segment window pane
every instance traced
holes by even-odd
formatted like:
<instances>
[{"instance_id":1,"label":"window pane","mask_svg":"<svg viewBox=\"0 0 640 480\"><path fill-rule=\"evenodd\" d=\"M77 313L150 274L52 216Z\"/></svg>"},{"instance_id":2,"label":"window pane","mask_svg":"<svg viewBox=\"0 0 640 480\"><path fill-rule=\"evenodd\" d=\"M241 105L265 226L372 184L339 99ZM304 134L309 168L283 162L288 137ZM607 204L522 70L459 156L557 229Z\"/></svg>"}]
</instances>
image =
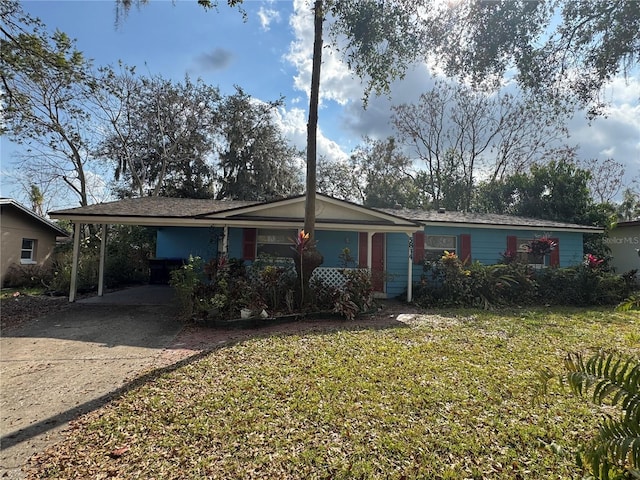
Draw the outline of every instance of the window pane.
<instances>
[{"instance_id":1,"label":"window pane","mask_svg":"<svg viewBox=\"0 0 640 480\"><path fill-rule=\"evenodd\" d=\"M32 251L30 250L22 250L21 253L21 259L32 259Z\"/></svg>"},{"instance_id":2,"label":"window pane","mask_svg":"<svg viewBox=\"0 0 640 480\"><path fill-rule=\"evenodd\" d=\"M23 239L22 242L22 249L25 250L32 250L33 248L33 244L34 240L30 239Z\"/></svg>"},{"instance_id":3,"label":"window pane","mask_svg":"<svg viewBox=\"0 0 640 480\"><path fill-rule=\"evenodd\" d=\"M257 234L257 255L264 254L282 258L291 258L293 254L291 247L297 234L297 230L289 229L258 229Z\"/></svg>"},{"instance_id":4,"label":"window pane","mask_svg":"<svg viewBox=\"0 0 640 480\"><path fill-rule=\"evenodd\" d=\"M431 249L454 250L456 247L456 236L434 235L426 235L425 238L425 249Z\"/></svg>"},{"instance_id":5,"label":"window pane","mask_svg":"<svg viewBox=\"0 0 640 480\"><path fill-rule=\"evenodd\" d=\"M289 245L267 244L258 245L257 250L257 255L264 254L279 257L285 258L289 258L293 257L293 252Z\"/></svg>"},{"instance_id":6,"label":"window pane","mask_svg":"<svg viewBox=\"0 0 640 480\"><path fill-rule=\"evenodd\" d=\"M543 257L536 257L535 255L528 253L528 245L531 239L518 238L517 243L518 247L517 252L517 259L519 262L531 265L541 264L545 263Z\"/></svg>"}]
</instances>

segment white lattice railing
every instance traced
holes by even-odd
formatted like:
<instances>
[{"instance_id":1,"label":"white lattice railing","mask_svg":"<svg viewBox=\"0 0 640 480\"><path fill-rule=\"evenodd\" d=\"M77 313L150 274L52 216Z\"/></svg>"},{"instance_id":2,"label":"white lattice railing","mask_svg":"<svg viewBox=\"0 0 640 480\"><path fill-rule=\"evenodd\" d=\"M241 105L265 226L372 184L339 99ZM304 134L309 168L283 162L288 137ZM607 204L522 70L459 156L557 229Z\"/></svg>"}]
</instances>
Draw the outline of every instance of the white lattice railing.
<instances>
[{"instance_id":1,"label":"white lattice railing","mask_svg":"<svg viewBox=\"0 0 640 480\"><path fill-rule=\"evenodd\" d=\"M320 280L324 283L331 286L336 287L343 287L345 282L345 278L341 271L345 268L325 267L318 267L313 271L312 279Z\"/></svg>"}]
</instances>

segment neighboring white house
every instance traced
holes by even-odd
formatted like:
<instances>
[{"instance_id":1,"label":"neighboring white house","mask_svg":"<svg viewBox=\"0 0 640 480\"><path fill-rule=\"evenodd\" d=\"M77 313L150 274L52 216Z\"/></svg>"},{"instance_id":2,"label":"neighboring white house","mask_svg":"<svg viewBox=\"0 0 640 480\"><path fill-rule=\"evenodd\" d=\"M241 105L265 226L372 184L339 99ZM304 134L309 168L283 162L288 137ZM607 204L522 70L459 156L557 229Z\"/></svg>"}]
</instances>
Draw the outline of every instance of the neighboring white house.
<instances>
[{"instance_id":1,"label":"neighboring white house","mask_svg":"<svg viewBox=\"0 0 640 480\"><path fill-rule=\"evenodd\" d=\"M56 244L56 236L69 236L66 232L53 223L30 210L14 200L6 198L0 198L0 232L1 238L0 261L0 285L4 284L5 274L11 265L43 265L49 260Z\"/></svg>"},{"instance_id":2,"label":"neighboring white house","mask_svg":"<svg viewBox=\"0 0 640 480\"><path fill-rule=\"evenodd\" d=\"M623 273L635 269L640 270L640 256L639 252L640 246L640 220L619 222L606 239L604 240L610 248L613 259L611 263L617 273Z\"/></svg>"}]
</instances>

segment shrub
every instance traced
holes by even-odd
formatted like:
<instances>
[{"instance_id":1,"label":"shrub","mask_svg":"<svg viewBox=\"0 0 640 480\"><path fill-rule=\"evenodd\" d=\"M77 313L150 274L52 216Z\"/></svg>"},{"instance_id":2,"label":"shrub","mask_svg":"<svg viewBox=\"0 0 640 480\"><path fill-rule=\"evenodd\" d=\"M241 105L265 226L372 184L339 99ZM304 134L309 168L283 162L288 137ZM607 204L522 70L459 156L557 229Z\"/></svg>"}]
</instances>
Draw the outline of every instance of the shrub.
<instances>
[{"instance_id":1,"label":"shrub","mask_svg":"<svg viewBox=\"0 0 640 480\"><path fill-rule=\"evenodd\" d=\"M99 249L97 250L90 243L82 242L78 265L78 269L76 279L76 288L78 292L86 292L96 288L98 283L99 265ZM56 293L65 294L70 290L72 267L72 245L68 244L62 246L54 252L52 264L52 277L50 282L48 288Z\"/></svg>"},{"instance_id":2,"label":"shrub","mask_svg":"<svg viewBox=\"0 0 640 480\"><path fill-rule=\"evenodd\" d=\"M415 287L415 303L425 307L437 306L472 307L490 308L496 306L523 305L536 303L562 305L611 305L619 303L633 291L635 286L632 276L611 274L602 267L602 262L594 257L586 256L584 264L568 268L549 268L534 270L528 265L514 261L506 263L486 266L476 262L466 269L455 254L445 252L441 259L435 262L425 262L421 283Z\"/></svg>"},{"instance_id":3,"label":"shrub","mask_svg":"<svg viewBox=\"0 0 640 480\"><path fill-rule=\"evenodd\" d=\"M370 271L366 269L343 269L341 272L345 279L345 283L342 289L339 289L339 293L334 302L333 311L340 314L348 320L352 320L357 314L370 310L373 305L373 289Z\"/></svg>"},{"instance_id":4,"label":"shrub","mask_svg":"<svg viewBox=\"0 0 640 480\"><path fill-rule=\"evenodd\" d=\"M249 276L251 280L251 286L257 293L267 309L271 311L291 311L293 306L291 302L292 296L297 286L297 276L293 262L287 259L283 259L265 255L260 255L253 263L250 269Z\"/></svg>"},{"instance_id":5,"label":"shrub","mask_svg":"<svg viewBox=\"0 0 640 480\"><path fill-rule=\"evenodd\" d=\"M598 405L608 402L611 407L619 407L622 411L618 418L607 415L601 419L598 433L584 449L578 457L579 465L584 468L589 469L595 478L604 480L612 478L640 478L640 362L638 358L626 357L611 352L607 353L600 352L585 361L580 354L569 354L565 361L565 367L567 371L566 379L572 390L577 394L585 396L592 392L591 397L593 402Z\"/></svg>"},{"instance_id":6,"label":"shrub","mask_svg":"<svg viewBox=\"0 0 640 480\"><path fill-rule=\"evenodd\" d=\"M185 318L191 318L198 309L195 307L201 303L196 297L196 293L202 282L202 261L200 257L190 257L187 263L180 268L170 272L170 284L175 290L181 316Z\"/></svg>"},{"instance_id":7,"label":"shrub","mask_svg":"<svg viewBox=\"0 0 640 480\"><path fill-rule=\"evenodd\" d=\"M4 276L4 286L17 288L34 287L47 287L50 283L53 277L53 273L50 265L25 265L11 264Z\"/></svg>"}]
</instances>

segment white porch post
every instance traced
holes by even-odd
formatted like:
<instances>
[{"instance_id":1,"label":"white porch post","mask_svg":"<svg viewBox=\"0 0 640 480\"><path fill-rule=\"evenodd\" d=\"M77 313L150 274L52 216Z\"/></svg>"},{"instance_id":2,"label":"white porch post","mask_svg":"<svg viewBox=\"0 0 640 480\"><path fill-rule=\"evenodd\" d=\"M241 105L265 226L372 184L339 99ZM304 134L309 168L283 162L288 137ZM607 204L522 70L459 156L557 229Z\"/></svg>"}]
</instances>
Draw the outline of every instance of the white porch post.
<instances>
[{"instance_id":1,"label":"white porch post","mask_svg":"<svg viewBox=\"0 0 640 480\"><path fill-rule=\"evenodd\" d=\"M74 223L74 239L72 259L72 267L70 283L69 302L74 302L76 297L77 289L77 276L79 259L80 245L80 235L81 223Z\"/></svg>"},{"instance_id":2,"label":"white porch post","mask_svg":"<svg viewBox=\"0 0 640 480\"><path fill-rule=\"evenodd\" d=\"M98 290L98 296L103 296L104 284L105 257L106 247L107 225L102 223L101 228L101 241L100 252L99 267Z\"/></svg>"},{"instance_id":3,"label":"white porch post","mask_svg":"<svg viewBox=\"0 0 640 480\"><path fill-rule=\"evenodd\" d=\"M407 290L407 302L412 302L412 290L413 268L413 250L414 246L413 245L413 234L407 232L408 240L408 267Z\"/></svg>"},{"instance_id":4,"label":"white porch post","mask_svg":"<svg viewBox=\"0 0 640 480\"><path fill-rule=\"evenodd\" d=\"M372 238L374 234L374 232L367 232L367 268L368 268L371 273L372 271Z\"/></svg>"}]
</instances>

